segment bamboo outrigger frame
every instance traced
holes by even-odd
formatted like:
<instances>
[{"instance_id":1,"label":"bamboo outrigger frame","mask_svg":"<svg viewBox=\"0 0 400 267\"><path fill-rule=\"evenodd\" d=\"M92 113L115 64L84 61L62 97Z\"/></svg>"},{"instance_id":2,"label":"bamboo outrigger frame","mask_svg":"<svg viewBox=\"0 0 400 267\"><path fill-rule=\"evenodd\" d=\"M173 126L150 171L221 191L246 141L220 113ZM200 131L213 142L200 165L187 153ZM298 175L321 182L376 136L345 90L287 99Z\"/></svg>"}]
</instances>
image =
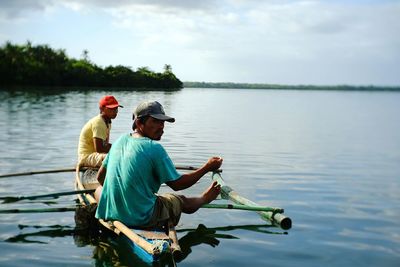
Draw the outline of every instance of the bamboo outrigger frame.
<instances>
[{"instance_id":1,"label":"bamboo outrigger frame","mask_svg":"<svg viewBox=\"0 0 400 267\"><path fill-rule=\"evenodd\" d=\"M167 235L157 236L152 240L164 241L166 242L149 242L146 236L141 233L140 234L134 229L128 227L119 221L105 221L100 219L99 221L101 225L119 235L122 235L135 245L134 250L137 254L135 248L139 248L150 256L146 258L150 261L157 261L164 251L169 251L174 254L177 252L181 254L181 249L179 245L175 228L170 228ZM217 182L221 187L221 197L237 204L207 204L202 207L205 208L216 208L231 209L248 210L257 212L263 220L271 222L273 225L277 225L286 230L290 229L292 225L291 219L283 214L284 210L282 208L261 206L254 202L246 198L241 196L225 183L221 175L221 170L212 173L212 180ZM83 190L92 189L98 185L93 184L86 186L82 184L81 175L82 170L78 166L76 169L76 173L75 190ZM84 193L78 194L79 201L84 205L98 204L93 195L84 191L79 191ZM192 167L185 167L181 169L191 170L196 169ZM152 231L146 232L151 235ZM168 247L164 248L166 244Z\"/></svg>"},{"instance_id":2,"label":"bamboo outrigger frame","mask_svg":"<svg viewBox=\"0 0 400 267\"><path fill-rule=\"evenodd\" d=\"M128 240L134 253L149 262L157 261L162 255L171 252L172 255L182 253L178 241L176 229L171 227L167 229L167 233L156 231L144 231L130 228L119 221L105 221L100 219L99 222L104 227ZM42 209L12 209L0 210L0 213L25 213L48 212L57 212L74 211L78 208L98 204L92 194L99 185L96 180L82 182L81 175L84 171L91 170L90 168L83 168L75 167L75 191L62 192L29 196L10 196L0 197L3 203L11 203L23 200L32 200L50 198L55 198L62 196L76 194L81 204L71 207L48 208ZM241 196L225 183L221 175L222 170L218 170L212 173L212 180L217 182L221 187L221 194L222 198L229 200L236 204L216 204L212 203L203 205L202 208L234 209L254 211L258 213L263 220L271 222L274 225L278 225L285 230L290 229L292 225L291 219L283 214L284 210L282 208L261 206L254 202L246 198ZM0 176L0 178L7 177L47 173L63 172L70 171L70 169L56 169L58 170L37 171L33 172L4 175ZM176 166L177 169L186 170L196 170L197 168L189 166ZM92 170L97 172L97 169Z\"/></svg>"},{"instance_id":3,"label":"bamboo outrigger frame","mask_svg":"<svg viewBox=\"0 0 400 267\"><path fill-rule=\"evenodd\" d=\"M46 170L30 171L16 173L0 174L0 179L2 178L6 178L20 176L25 176L41 174L61 173L62 172L75 172L77 168L73 167L75 168L68 168L50 169ZM174 167L178 170L197 170L197 168L192 166L180 165L178 165ZM89 169L86 167L81 167L80 170L84 170ZM217 170L217 172L222 172L222 170Z\"/></svg>"},{"instance_id":4,"label":"bamboo outrigger frame","mask_svg":"<svg viewBox=\"0 0 400 267\"><path fill-rule=\"evenodd\" d=\"M225 183L221 176L219 172L213 172L212 177L213 181L217 181L218 184L221 185L221 194L222 198L230 200L237 204L244 205L255 208L259 206L258 204L246 198L241 196ZM279 225L282 229L287 230L291 228L292 222L290 218L282 214L285 210L278 208L274 210L265 210L267 211L256 210L262 219L273 223Z\"/></svg>"}]
</instances>

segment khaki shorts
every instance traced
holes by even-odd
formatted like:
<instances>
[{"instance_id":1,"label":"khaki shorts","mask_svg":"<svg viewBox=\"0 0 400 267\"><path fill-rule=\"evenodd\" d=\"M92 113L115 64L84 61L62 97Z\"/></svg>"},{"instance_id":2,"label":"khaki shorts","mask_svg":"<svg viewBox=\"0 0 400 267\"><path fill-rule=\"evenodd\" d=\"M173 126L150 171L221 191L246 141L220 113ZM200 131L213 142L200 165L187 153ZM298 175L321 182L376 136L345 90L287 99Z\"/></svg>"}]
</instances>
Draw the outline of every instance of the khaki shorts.
<instances>
[{"instance_id":1,"label":"khaki shorts","mask_svg":"<svg viewBox=\"0 0 400 267\"><path fill-rule=\"evenodd\" d=\"M183 200L178 195L169 193L165 193L167 194L157 195L157 198L153 214L149 222L144 227L163 227L168 221L169 226L174 226L178 224L182 212L182 208Z\"/></svg>"},{"instance_id":2,"label":"khaki shorts","mask_svg":"<svg viewBox=\"0 0 400 267\"><path fill-rule=\"evenodd\" d=\"M86 156L80 157L79 158L79 166L82 167L100 167L103 161L107 154L103 153L99 153L95 152Z\"/></svg>"}]
</instances>

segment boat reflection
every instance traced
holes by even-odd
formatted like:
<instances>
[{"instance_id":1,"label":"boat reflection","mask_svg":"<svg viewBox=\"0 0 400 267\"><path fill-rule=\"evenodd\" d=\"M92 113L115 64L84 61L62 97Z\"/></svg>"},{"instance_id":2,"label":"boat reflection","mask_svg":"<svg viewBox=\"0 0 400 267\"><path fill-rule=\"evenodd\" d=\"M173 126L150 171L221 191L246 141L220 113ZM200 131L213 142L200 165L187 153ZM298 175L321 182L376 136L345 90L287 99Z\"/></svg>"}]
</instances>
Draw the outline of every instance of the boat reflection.
<instances>
[{"instance_id":1,"label":"boat reflection","mask_svg":"<svg viewBox=\"0 0 400 267\"><path fill-rule=\"evenodd\" d=\"M287 232L276 232L269 230L272 228L276 228L275 226L262 224L263 225L243 225L208 228L200 223L196 229L181 229L176 231L180 233L185 233L179 240L182 253L173 260L170 254L162 258L158 262L154 262L151 266L175 266L175 262L181 262L189 256L194 246L205 244L214 247L218 246L221 239L239 239L239 238L226 232L237 230L239 229L253 231L266 234L287 234ZM96 244L93 253L93 257L96 261L96 266L106 266L110 265L115 266L149 266L149 263L145 263L137 256L131 252L131 251L124 241L116 236L112 232L107 236L103 235L101 240Z\"/></svg>"},{"instance_id":2,"label":"boat reflection","mask_svg":"<svg viewBox=\"0 0 400 267\"><path fill-rule=\"evenodd\" d=\"M77 230L73 227L69 226L57 225L41 226L43 225L23 225L21 224L17 226L21 231L25 229L42 229L35 232L21 233L17 235L7 238L4 242L19 243L33 243L44 244L48 243L42 238L47 237L53 238L58 237L62 237L71 236L75 234Z\"/></svg>"},{"instance_id":3,"label":"boat reflection","mask_svg":"<svg viewBox=\"0 0 400 267\"><path fill-rule=\"evenodd\" d=\"M26 231L32 228L39 231L18 234L4 241L8 242L37 243L48 243L48 238L73 236L75 245L79 247L94 246L92 258L95 260L95 266L149 266L149 263L143 262L139 257L132 253L124 241L113 233L106 231L98 231L98 227L90 228L75 227L62 225L39 226L33 225L19 225L20 231ZM176 262L181 262L189 256L193 247L204 244L214 247L218 246L221 239L240 239L230 233L238 229L252 231L267 234L287 234L287 232L283 232L278 228L272 225L267 224L253 225L238 225L208 228L200 223L196 229L181 229L177 230L180 236L179 243L181 247L182 253L178 258L172 259L172 255L167 255L159 261L154 263L150 266L175 266Z\"/></svg>"}]
</instances>

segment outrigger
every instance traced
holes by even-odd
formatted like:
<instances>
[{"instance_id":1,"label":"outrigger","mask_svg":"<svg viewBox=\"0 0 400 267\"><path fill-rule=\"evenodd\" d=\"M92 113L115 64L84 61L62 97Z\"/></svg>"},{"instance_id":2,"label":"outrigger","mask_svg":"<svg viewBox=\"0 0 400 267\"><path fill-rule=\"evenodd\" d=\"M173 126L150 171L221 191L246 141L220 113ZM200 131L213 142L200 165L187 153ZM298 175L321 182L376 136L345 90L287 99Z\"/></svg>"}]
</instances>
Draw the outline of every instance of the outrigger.
<instances>
[{"instance_id":1,"label":"outrigger","mask_svg":"<svg viewBox=\"0 0 400 267\"><path fill-rule=\"evenodd\" d=\"M164 229L152 229L151 231L131 228L118 221L106 221L98 220L101 225L125 239L128 243L134 253L146 262L151 262L158 261L163 255L170 254L174 256L181 253L175 228ZM65 195L77 194L80 204L79 206L88 207L97 205L97 202L93 195L94 191L100 185L96 179L97 169L75 167L75 169L62 169L8 174L0 175L0 178L36 174L75 171L75 191L62 192L50 194L46 194L31 196L7 197L0 197L3 203L10 203L22 200L29 200L53 197L57 197ZM254 202L241 196L225 183L221 175L221 170L212 173L212 179L221 185L221 197L234 203L235 204L215 204L211 203L202 206L202 208L238 209L245 210L256 211L262 219L270 222L274 225L280 226L284 230L290 229L292 225L291 219L283 214L284 210L281 208L261 206ZM0 213L24 213L76 211L77 206L69 207L38 209L14 209L0 210ZM188 166L176 166L176 169L185 170L196 170L196 168Z\"/></svg>"},{"instance_id":2,"label":"outrigger","mask_svg":"<svg viewBox=\"0 0 400 267\"><path fill-rule=\"evenodd\" d=\"M163 229L145 230L128 227L119 221L106 221L99 219L101 225L125 239L134 253L146 262L152 262L157 261L165 255L170 253L173 255L181 253L175 228ZM221 185L221 197L237 204L209 204L202 206L205 208L214 208L237 209L256 211L263 219L281 227L282 229L286 230L291 228L292 222L290 218L283 215L283 209L279 208L263 207L241 196L230 187L226 185L224 180L222 179L221 172L213 172L212 179ZM76 167L75 190L88 190L97 188L99 184L95 178L97 170L93 169L81 169ZM92 193L79 193L78 198L81 204L86 206L98 204ZM179 169L193 170L193 167L176 167Z\"/></svg>"},{"instance_id":3,"label":"outrigger","mask_svg":"<svg viewBox=\"0 0 400 267\"><path fill-rule=\"evenodd\" d=\"M246 210L253 210L257 212L263 220L268 221L274 224L279 225L282 229L287 230L291 228L292 222L290 218L283 215L284 210L280 208L268 208L264 210L256 203L246 198L241 196L230 187L226 185L226 184L219 172L213 172L212 177L213 181L217 181L221 186L221 197L224 199L230 200L233 202L246 207L250 207Z\"/></svg>"}]
</instances>

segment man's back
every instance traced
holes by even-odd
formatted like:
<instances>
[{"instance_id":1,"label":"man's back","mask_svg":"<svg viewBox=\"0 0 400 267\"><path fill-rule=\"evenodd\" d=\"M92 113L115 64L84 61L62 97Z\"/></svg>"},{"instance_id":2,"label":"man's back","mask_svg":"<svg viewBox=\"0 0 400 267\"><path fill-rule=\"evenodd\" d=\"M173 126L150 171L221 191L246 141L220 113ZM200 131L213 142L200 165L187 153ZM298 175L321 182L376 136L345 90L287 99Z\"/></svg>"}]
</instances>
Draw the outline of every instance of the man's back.
<instances>
[{"instance_id":1,"label":"man's back","mask_svg":"<svg viewBox=\"0 0 400 267\"><path fill-rule=\"evenodd\" d=\"M162 146L158 143L146 137L136 138L126 134L119 138L114 144L103 164L107 168L107 172L103 190L97 211L96 217L111 220L119 220L129 225L142 225L146 224L152 215L157 193L161 184L178 179L180 175L176 170L171 160Z\"/></svg>"},{"instance_id":2,"label":"man's back","mask_svg":"<svg viewBox=\"0 0 400 267\"><path fill-rule=\"evenodd\" d=\"M97 115L88 121L84 126L81 131L79 139L78 151L78 155L81 157L86 156L92 153L96 152L94 144L93 138L98 138L103 140L108 143L109 139L109 135L111 126L110 124L109 128L101 116L102 115Z\"/></svg>"}]
</instances>

